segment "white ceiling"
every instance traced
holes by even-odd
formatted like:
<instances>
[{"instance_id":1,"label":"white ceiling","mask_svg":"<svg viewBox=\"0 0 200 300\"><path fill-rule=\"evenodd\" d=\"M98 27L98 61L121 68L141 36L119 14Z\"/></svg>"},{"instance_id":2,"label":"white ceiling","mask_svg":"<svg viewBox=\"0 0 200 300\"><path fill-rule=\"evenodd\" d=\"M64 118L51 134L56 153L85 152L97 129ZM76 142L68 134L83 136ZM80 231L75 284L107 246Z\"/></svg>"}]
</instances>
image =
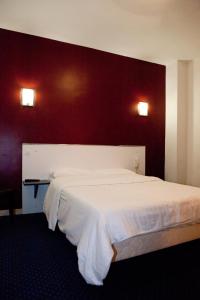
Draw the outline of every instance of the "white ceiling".
<instances>
[{"instance_id":1,"label":"white ceiling","mask_svg":"<svg viewBox=\"0 0 200 300\"><path fill-rule=\"evenodd\" d=\"M165 63L173 59L191 59L200 57L200 0L33 0L0 0L0 27L8 29L36 35L107 51L141 59L158 62Z\"/></svg>"}]
</instances>

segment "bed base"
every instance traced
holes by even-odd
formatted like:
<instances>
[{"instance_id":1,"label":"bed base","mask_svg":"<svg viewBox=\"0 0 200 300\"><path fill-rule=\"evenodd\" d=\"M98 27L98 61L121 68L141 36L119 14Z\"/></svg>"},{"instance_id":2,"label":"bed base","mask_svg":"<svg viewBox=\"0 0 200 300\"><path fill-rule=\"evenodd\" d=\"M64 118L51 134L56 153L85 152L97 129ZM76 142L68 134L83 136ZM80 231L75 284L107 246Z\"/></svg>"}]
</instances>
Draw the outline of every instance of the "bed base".
<instances>
[{"instance_id":1,"label":"bed base","mask_svg":"<svg viewBox=\"0 0 200 300\"><path fill-rule=\"evenodd\" d=\"M120 242L113 244L113 252L114 250L113 262L118 261L137 256L147 253L162 249L200 238L200 224L192 224L183 226L160 231L158 232L154 232L130 238Z\"/></svg>"}]
</instances>

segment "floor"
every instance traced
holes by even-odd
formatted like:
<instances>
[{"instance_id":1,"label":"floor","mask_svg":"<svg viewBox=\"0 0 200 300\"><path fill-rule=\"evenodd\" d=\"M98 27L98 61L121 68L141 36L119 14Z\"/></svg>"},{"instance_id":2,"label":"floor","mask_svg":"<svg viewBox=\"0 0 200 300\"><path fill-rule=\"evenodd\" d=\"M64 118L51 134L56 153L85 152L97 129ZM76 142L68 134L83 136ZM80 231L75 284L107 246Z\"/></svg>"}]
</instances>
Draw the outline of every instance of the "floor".
<instances>
[{"instance_id":1,"label":"floor","mask_svg":"<svg viewBox=\"0 0 200 300\"><path fill-rule=\"evenodd\" d=\"M13 299L25 300L34 299L48 300L55 299L59 300L66 299L126 299L145 300L200 299L200 240L195 241L149 254L112 264L108 275L102 287L97 287L86 284L78 270L77 261L76 248L70 244L62 233L57 230L53 232L48 229L46 220L44 214L34 214L30 215L17 215L12 222L9 217L0 217L0 300Z\"/></svg>"}]
</instances>

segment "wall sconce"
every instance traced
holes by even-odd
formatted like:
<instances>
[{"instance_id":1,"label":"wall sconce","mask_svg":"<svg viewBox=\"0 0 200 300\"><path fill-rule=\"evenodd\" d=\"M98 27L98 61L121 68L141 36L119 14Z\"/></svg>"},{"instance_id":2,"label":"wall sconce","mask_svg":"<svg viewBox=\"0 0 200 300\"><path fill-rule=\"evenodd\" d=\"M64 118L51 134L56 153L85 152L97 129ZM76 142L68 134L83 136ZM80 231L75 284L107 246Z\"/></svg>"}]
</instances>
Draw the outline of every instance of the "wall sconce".
<instances>
[{"instance_id":1,"label":"wall sconce","mask_svg":"<svg viewBox=\"0 0 200 300\"><path fill-rule=\"evenodd\" d=\"M148 116L148 103L146 102L139 102L138 105L138 114L141 116Z\"/></svg>"},{"instance_id":2,"label":"wall sconce","mask_svg":"<svg viewBox=\"0 0 200 300\"><path fill-rule=\"evenodd\" d=\"M21 91L21 104L24 106L34 106L35 96L35 91L32 89L22 88Z\"/></svg>"}]
</instances>

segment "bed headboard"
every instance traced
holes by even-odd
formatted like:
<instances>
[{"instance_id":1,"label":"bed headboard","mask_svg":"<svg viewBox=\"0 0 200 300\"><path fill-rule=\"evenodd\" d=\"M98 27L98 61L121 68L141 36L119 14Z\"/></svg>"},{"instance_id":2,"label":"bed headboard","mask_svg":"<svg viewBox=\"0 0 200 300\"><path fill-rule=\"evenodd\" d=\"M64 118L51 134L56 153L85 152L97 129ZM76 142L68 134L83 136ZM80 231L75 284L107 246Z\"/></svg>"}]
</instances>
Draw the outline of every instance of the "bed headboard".
<instances>
[{"instance_id":1,"label":"bed headboard","mask_svg":"<svg viewBox=\"0 0 200 300\"><path fill-rule=\"evenodd\" d=\"M22 179L29 178L34 178L45 179L49 178L50 172L56 168L71 167L94 169L97 168L126 168L133 170L135 165L137 165L137 172L140 174L145 174L145 146L112 146L90 145L79 145L57 144L22 144Z\"/></svg>"}]
</instances>

